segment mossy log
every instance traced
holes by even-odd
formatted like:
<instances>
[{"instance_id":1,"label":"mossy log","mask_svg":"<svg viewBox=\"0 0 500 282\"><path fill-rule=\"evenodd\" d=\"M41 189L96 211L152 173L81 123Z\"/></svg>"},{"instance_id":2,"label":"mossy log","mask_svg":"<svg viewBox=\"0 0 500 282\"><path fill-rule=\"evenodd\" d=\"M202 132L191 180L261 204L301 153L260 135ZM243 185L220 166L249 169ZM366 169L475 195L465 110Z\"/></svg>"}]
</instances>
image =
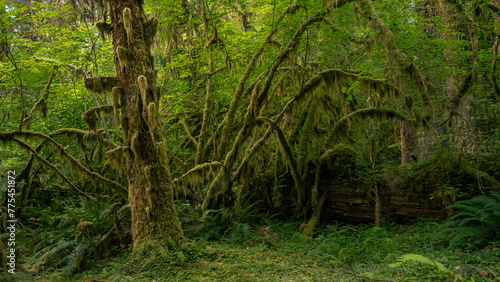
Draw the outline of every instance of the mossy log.
<instances>
[{"instance_id":1,"label":"mossy log","mask_svg":"<svg viewBox=\"0 0 500 282\"><path fill-rule=\"evenodd\" d=\"M386 168L379 171L376 175L382 209L381 213L383 218L387 218L402 222L408 222L421 217L426 218L446 218L448 214L444 207L457 201L467 199L481 194L481 191L500 191L500 183L494 178L485 173L460 162L455 158L439 155L422 163ZM355 223L364 222L371 222L375 220L373 211L375 207L373 199L368 193L369 187L359 182L352 180L341 182L331 174L325 174L320 181L320 186L329 191L321 216L323 222L329 222L333 220ZM478 176L482 186L478 187Z\"/></svg>"}]
</instances>

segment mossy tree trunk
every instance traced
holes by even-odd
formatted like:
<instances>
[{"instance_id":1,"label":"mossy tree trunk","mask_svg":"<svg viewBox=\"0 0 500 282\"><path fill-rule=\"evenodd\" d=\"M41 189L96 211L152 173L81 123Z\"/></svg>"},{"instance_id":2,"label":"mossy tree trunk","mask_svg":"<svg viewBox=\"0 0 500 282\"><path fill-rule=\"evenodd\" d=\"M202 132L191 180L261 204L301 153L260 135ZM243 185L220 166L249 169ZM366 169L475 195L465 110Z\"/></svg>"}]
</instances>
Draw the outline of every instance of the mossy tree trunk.
<instances>
[{"instance_id":1,"label":"mossy tree trunk","mask_svg":"<svg viewBox=\"0 0 500 282\"><path fill-rule=\"evenodd\" d=\"M404 121L400 121L400 127L401 149L401 165L409 164L415 160L416 160L416 156L414 154L415 149L418 145L418 140L415 128L408 124Z\"/></svg>"},{"instance_id":2,"label":"mossy tree trunk","mask_svg":"<svg viewBox=\"0 0 500 282\"><path fill-rule=\"evenodd\" d=\"M151 54L151 48L158 25L158 21L153 17L147 17L143 8L143 2L135 0L111 0L110 5L110 15L113 40L114 58L118 79L121 83L121 87L114 87L112 91L114 96L119 96L119 105L116 101L114 107L120 106L121 116L121 124L127 161L129 199L131 208L132 221L133 253L153 250L157 251L173 241L179 243L183 238L183 233L175 209L173 201L173 188L170 177L167 153L164 143L160 119L158 112L159 106L159 88L156 84L157 73L154 69L154 60Z\"/></svg>"}]
</instances>

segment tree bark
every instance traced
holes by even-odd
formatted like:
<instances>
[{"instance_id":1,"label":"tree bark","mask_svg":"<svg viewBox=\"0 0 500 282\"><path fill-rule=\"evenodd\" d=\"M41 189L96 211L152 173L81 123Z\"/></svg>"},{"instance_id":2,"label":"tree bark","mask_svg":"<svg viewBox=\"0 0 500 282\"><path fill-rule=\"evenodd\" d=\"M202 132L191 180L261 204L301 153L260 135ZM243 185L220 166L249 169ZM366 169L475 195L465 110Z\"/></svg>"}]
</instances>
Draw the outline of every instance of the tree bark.
<instances>
[{"instance_id":1,"label":"tree bark","mask_svg":"<svg viewBox=\"0 0 500 282\"><path fill-rule=\"evenodd\" d=\"M134 0L111 0L110 5L110 15L113 38L114 60L118 79L121 83L121 87L114 87L112 91L120 97L120 105L113 105L121 108L121 124L127 161L129 199L131 208L132 222L133 250L134 254L155 251L161 251L173 241L177 243L183 240L183 233L175 209L173 199L173 191L168 164L167 151L165 147L159 114L159 88L156 84L157 73L154 69L154 60L151 54L151 48L158 26L158 21L153 17L147 17L143 8L143 2Z\"/></svg>"}]
</instances>

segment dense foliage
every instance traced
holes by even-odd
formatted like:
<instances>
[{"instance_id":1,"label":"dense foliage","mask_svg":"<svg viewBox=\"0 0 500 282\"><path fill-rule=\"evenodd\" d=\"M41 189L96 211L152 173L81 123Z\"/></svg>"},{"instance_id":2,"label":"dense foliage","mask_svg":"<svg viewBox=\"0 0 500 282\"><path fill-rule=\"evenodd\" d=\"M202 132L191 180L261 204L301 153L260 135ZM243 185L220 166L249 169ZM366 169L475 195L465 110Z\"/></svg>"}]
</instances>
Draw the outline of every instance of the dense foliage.
<instances>
[{"instance_id":1,"label":"dense foliage","mask_svg":"<svg viewBox=\"0 0 500 282\"><path fill-rule=\"evenodd\" d=\"M368 0L326 1L214 1L210 0L142 1L62 1L0 0L0 133L1 251L8 239L7 219L16 217L18 266L33 273L58 270L65 277L72 277L103 263L103 258L124 259L139 239L164 238L151 260L169 260L179 277L192 266L217 259L226 264L222 256L248 245L253 251L286 256L279 248L299 248L308 262L322 261L317 273L303 272L304 277L324 279L380 277L391 263L399 266L388 272L386 279L396 279L398 270L411 277L407 262L421 262L413 276L464 278L488 272L489 278L499 276L493 262L498 246L500 170L500 89L498 85L500 50L500 7L497 1L372 1ZM445 248L473 251L489 260L476 269L470 261L459 271L452 269L462 262ZM117 276L100 272L102 279L114 279L159 269L138 266L136 249L127 270L121 269ZM399 248L395 242L414 231L426 237L418 248ZM446 218L451 218L436 230L431 223L399 227L422 217ZM356 243L341 244L347 233L358 230ZM374 223L375 227L341 225L333 222ZM9 175L15 170L15 193L10 192ZM172 227L172 233L163 232L157 223ZM172 218L161 218L162 206ZM9 199L15 199L14 212L10 212ZM255 276L241 274L235 278L251 279ZM390 219L391 226L384 229L384 219ZM206 274L190 273L195 280ZM425 266L437 269L433 275ZM4 256L0 266L6 268ZM133 2L137 9L127 8Z\"/></svg>"}]
</instances>

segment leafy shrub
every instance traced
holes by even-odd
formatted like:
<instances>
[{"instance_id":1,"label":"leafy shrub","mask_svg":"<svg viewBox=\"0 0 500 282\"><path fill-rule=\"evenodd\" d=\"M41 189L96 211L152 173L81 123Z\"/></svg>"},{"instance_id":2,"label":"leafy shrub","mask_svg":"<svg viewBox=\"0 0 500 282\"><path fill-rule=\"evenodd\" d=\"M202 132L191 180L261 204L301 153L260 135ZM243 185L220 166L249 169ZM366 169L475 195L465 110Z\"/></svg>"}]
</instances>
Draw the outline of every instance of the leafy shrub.
<instances>
[{"instance_id":1,"label":"leafy shrub","mask_svg":"<svg viewBox=\"0 0 500 282\"><path fill-rule=\"evenodd\" d=\"M456 213L439 227L437 236L446 235L450 235L450 248L471 246L472 247L480 247L490 243L498 242L500 238L500 193L492 193L490 197L480 196L467 200L461 201L447 207L447 209L453 209Z\"/></svg>"}]
</instances>

